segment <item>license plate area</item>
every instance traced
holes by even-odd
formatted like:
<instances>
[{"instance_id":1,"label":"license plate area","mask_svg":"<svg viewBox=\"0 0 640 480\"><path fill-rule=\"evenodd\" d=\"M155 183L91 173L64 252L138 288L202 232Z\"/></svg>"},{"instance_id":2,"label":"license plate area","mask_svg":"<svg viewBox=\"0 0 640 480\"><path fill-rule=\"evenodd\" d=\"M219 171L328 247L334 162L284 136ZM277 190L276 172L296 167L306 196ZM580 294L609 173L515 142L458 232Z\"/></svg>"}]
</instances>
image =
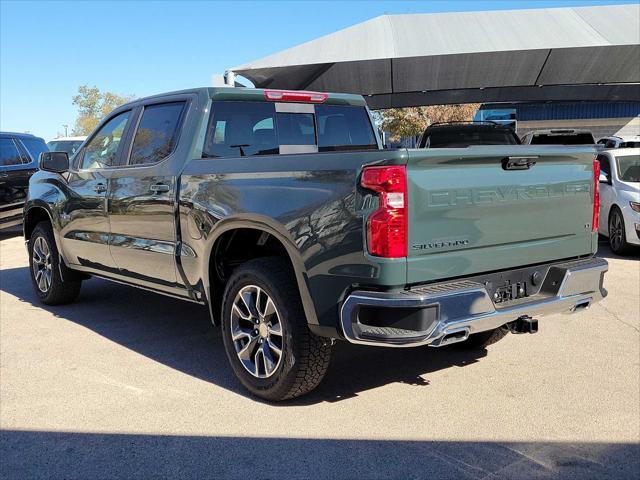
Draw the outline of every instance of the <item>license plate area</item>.
<instances>
[{"instance_id":1,"label":"license plate area","mask_svg":"<svg viewBox=\"0 0 640 480\"><path fill-rule=\"evenodd\" d=\"M528 295L528 287L527 282L512 282L508 279L504 285L496 287L493 293L493 301L497 304L527 297Z\"/></svg>"}]
</instances>

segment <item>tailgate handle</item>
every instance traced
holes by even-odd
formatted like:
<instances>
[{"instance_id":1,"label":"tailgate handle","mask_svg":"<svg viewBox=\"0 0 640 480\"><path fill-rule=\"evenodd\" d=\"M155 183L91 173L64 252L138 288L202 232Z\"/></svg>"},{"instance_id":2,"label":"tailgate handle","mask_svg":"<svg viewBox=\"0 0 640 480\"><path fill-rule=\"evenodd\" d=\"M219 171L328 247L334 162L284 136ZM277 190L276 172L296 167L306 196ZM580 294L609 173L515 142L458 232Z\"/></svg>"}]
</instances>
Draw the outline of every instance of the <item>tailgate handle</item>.
<instances>
[{"instance_id":1,"label":"tailgate handle","mask_svg":"<svg viewBox=\"0 0 640 480\"><path fill-rule=\"evenodd\" d=\"M507 156L502 161L502 165L504 170L521 170L528 169L532 166L536 164L537 160L540 157L534 156Z\"/></svg>"}]
</instances>

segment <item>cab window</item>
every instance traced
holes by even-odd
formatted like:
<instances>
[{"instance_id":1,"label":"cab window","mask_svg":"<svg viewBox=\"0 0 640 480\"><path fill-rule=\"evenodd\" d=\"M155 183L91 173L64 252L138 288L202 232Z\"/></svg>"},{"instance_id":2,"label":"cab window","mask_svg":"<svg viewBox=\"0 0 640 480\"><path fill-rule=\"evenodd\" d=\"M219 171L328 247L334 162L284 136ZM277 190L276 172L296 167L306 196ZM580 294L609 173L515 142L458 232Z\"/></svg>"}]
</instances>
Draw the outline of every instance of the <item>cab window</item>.
<instances>
[{"instance_id":1,"label":"cab window","mask_svg":"<svg viewBox=\"0 0 640 480\"><path fill-rule=\"evenodd\" d=\"M120 145L130 117L131 111L126 111L117 115L107 122L92 138L84 150L81 166L82 169L89 169L110 167L116 164Z\"/></svg>"},{"instance_id":2,"label":"cab window","mask_svg":"<svg viewBox=\"0 0 640 480\"><path fill-rule=\"evenodd\" d=\"M275 103L261 102L223 101L213 102L212 110L203 152L204 157L222 157L268 155L316 151L317 152L378 149L377 141L365 106L315 105L312 111L299 112L287 111L276 111Z\"/></svg>"},{"instance_id":3,"label":"cab window","mask_svg":"<svg viewBox=\"0 0 640 480\"><path fill-rule=\"evenodd\" d=\"M129 163L133 165L148 164L159 162L172 153L176 143L181 119L186 102L175 102L146 106L135 134Z\"/></svg>"},{"instance_id":4,"label":"cab window","mask_svg":"<svg viewBox=\"0 0 640 480\"><path fill-rule=\"evenodd\" d=\"M320 151L371 150L377 149L377 142L368 113L365 107L357 106L325 105L317 105L315 109L317 118L318 130L318 147Z\"/></svg>"},{"instance_id":5,"label":"cab window","mask_svg":"<svg viewBox=\"0 0 640 480\"><path fill-rule=\"evenodd\" d=\"M278 154L279 150L275 127L275 107L273 103L253 102L232 102L214 102L213 104L203 156L208 157L227 157Z\"/></svg>"}]
</instances>

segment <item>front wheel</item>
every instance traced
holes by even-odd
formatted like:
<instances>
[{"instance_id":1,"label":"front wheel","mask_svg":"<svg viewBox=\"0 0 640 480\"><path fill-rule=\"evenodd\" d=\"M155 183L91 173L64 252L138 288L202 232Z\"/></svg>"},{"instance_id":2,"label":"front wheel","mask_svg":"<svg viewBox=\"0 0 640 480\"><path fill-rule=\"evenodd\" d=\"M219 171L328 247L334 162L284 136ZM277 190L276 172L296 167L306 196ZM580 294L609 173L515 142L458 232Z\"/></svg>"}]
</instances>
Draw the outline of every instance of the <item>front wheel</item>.
<instances>
[{"instance_id":1,"label":"front wheel","mask_svg":"<svg viewBox=\"0 0 640 480\"><path fill-rule=\"evenodd\" d=\"M329 366L331 350L331 340L316 336L309 330L295 279L288 264L280 258L273 257L251 260L237 268L228 282L223 301L222 335L227 356L236 375L244 386L252 393L265 399L275 401L290 399L310 392L321 382Z\"/></svg>"},{"instance_id":2,"label":"front wheel","mask_svg":"<svg viewBox=\"0 0 640 480\"><path fill-rule=\"evenodd\" d=\"M58 305L70 303L76 299L80 291L82 281L69 279L64 280L61 274L61 269L66 267L61 265L51 225L47 222L40 222L34 229L29 239L28 246L31 279L36 294L42 303L49 305Z\"/></svg>"},{"instance_id":3,"label":"front wheel","mask_svg":"<svg viewBox=\"0 0 640 480\"><path fill-rule=\"evenodd\" d=\"M624 219L620 210L616 207L614 207L611 212L609 219L608 230L610 247L613 252L619 255L623 255L629 252L630 246L626 240L626 235Z\"/></svg>"}]
</instances>

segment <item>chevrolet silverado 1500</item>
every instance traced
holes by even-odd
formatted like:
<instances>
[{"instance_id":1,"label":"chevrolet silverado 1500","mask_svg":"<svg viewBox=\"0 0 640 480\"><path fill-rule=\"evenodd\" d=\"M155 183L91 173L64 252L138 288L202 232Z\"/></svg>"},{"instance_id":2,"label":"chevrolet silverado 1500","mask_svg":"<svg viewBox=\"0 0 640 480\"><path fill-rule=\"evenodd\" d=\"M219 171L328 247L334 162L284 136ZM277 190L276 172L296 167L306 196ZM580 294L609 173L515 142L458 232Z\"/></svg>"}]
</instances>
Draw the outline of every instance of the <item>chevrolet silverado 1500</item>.
<instances>
[{"instance_id":1,"label":"chevrolet silverado 1500","mask_svg":"<svg viewBox=\"0 0 640 480\"><path fill-rule=\"evenodd\" d=\"M592 147L498 145L392 151L383 149L363 97L355 95L237 88L203 88L139 99L110 113L82 145L70 164L66 152L43 153L40 171L32 176L23 224L35 292L42 302L51 305L75 300L83 280L95 275L208 306L213 323L222 327L224 346L234 372L249 391L266 399L281 400L304 394L318 385L327 370L335 339L366 345L393 347L461 345L475 347L494 342L506 333L536 332L540 316L578 311L603 298L606 261L595 257L598 226L598 168Z\"/></svg>"}]
</instances>

